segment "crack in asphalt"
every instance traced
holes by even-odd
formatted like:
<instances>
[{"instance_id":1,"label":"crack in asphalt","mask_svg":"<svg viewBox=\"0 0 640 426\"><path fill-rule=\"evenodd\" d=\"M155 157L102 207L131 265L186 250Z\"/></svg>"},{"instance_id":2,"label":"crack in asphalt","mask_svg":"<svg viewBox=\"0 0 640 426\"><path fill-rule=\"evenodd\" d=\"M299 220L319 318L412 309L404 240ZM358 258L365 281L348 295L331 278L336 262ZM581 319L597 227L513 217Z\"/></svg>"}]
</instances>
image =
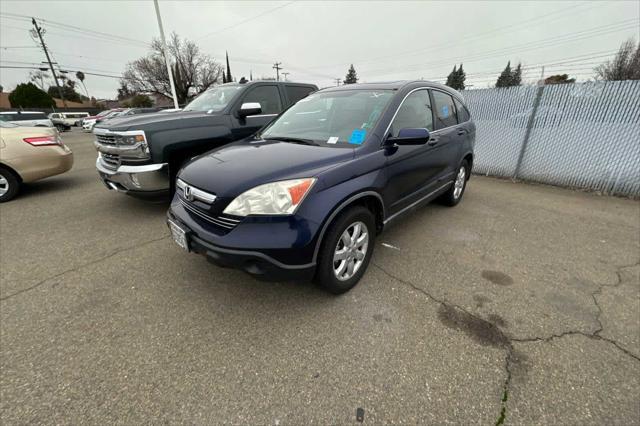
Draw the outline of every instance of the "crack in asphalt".
<instances>
[{"instance_id":1,"label":"crack in asphalt","mask_svg":"<svg viewBox=\"0 0 640 426\"><path fill-rule=\"evenodd\" d=\"M123 252L133 250L140 247L168 238L169 234L162 237L145 241L139 243L128 247L120 248L98 259L86 263L73 268L71 268L46 278L29 287L24 288L6 296L0 298L0 302L8 300L14 297L38 288L47 282L71 272L76 272L84 268L106 260Z\"/></svg>"},{"instance_id":2,"label":"crack in asphalt","mask_svg":"<svg viewBox=\"0 0 640 426\"><path fill-rule=\"evenodd\" d=\"M597 301L596 294L600 293L604 287L616 287L620 285L622 281L621 270L637 266L640 262L629 265L619 266L616 271L618 278L618 282L614 284L603 284L591 294L598 311L596 319L599 325L598 329L592 333L588 333L577 330L570 330L562 333L544 337L519 338L510 336L493 323L477 315L470 312L456 304L434 296L426 290L389 272L381 266L372 261L371 264L389 277L417 291L425 296L432 301L450 309L456 309L477 321L483 323L502 338L496 341L504 348L506 352L504 369L506 373L501 401L501 411L496 421L496 425L502 425L506 419L506 414L508 397L512 376L512 366L516 361L517 356L512 342L523 343L542 342L547 343L554 339L558 339L566 336L575 335L580 335L591 339L600 340L611 344L623 353L640 362L640 358L623 347L616 341L599 335L603 328L600 318L603 311Z\"/></svg>"}]
</instances>

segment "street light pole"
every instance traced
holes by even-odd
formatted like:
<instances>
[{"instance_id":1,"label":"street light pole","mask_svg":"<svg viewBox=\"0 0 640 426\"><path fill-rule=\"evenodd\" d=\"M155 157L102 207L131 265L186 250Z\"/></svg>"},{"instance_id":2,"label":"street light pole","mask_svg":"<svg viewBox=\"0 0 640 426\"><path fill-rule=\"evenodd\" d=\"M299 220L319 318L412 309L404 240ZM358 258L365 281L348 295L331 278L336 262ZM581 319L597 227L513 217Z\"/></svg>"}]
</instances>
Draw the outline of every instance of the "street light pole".
<instances>
[{"instance_id":1,"label":"street light pole","mask_svg":"<svg viewBox=\"0 0 640 426\"><path fill-rule=\"evenodd\" d=\"M163 51L163 55L165 60L171 88L174 104L174 108L178 109L179 108L177 96L172 71L169 60L169 57L167 53L167 47L163 27L159 7L158 0L154 0L154 4L160 33Z\"/></svg>"}]
</instances>

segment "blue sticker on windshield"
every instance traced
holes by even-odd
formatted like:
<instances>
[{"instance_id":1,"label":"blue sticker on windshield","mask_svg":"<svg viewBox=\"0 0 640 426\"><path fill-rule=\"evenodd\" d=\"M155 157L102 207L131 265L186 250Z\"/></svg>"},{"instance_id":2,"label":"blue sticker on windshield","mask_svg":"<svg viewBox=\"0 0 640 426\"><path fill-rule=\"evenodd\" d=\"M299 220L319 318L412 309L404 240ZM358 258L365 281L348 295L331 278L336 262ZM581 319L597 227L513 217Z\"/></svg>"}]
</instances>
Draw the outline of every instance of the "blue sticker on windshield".
<instances>
[{"instance_id":1,"label":"blue sticker on windshield","mask_svg":"<svg viewBox=\"0 0 640 426\"><path fill-rule=\"evenodd\" d=\"M444 105L442 108L442 118L447 118L449 115L449 110L448 105Z\"/></svg>"},{"instance_id":2,"label":"blue sticker on windshield","mask_svg":"<svg viewBox=\"0 0 640 426\"><path fill-rule=\"evenodd\" d=\"M366 135L366 130L362 129L355 129L352 133L349 140L349 143L353 144L357 144L359 145L363 143L365 139Z\"/></svg>"}]
</instances>

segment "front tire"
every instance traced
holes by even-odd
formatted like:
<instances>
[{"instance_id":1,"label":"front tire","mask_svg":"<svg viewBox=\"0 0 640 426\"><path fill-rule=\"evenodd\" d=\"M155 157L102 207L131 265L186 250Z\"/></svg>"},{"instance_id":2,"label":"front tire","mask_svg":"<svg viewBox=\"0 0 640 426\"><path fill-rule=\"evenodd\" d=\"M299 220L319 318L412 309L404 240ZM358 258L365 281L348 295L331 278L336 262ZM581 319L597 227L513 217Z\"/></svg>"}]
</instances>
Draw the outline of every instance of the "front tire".
<instances>
[{"instance_id":1,"label":"front tire","mask_svg":"<svg viewBox=\"0 0 640 426\"><path fill-rule=\"evenodd\" d=\"M376 230L374 214L368 209L362 206L356 206L340 214L330 226L323 240L319 254L315 281L324 289L334 294L341 294L347 292L357 284L364 274L371 259L375 243Z\"/></svg>"},{"instance_id":2,"label":"front tire","mask_svg":"<svg viewBox=\"0 0 640 426\"><path fill-rule=\"evenodd\" d=\"M0 203L6 202L11 200L16 196L18 192L20 187L20 183L16 176L10 171L0 166Z\"/></svg>"},{"instance_id":3,"label":"front tire","mask_svg":"<svg viewBox=\"0 0 640 426\"><path fill-rule=\"evenodd\" d=\"M455 178L454 183L448 191L443 194L440 198L441 203L447 206L453 207L459 203L462 199L466 186L469 176L470 169L467 161L463 160L459 167Z\"/></svg>"}]
</instances>

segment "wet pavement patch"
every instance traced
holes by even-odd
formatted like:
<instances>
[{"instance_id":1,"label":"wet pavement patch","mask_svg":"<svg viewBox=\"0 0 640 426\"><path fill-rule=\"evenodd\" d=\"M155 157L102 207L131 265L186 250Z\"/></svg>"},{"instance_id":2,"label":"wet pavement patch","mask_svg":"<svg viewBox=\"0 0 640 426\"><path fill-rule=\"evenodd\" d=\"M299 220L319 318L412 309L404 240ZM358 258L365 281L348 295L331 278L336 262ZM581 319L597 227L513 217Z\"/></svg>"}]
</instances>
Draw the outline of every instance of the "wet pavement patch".
<instances>
[{"instance_id":1,"label":"wet pavement patch","mask_svg":"<svg viewBox=\"0 0 640 426\"><path fill-rule=\"evenodd\" d=\"M485 279L495 284L503 286L508 286L514 284L513 278L506 274L502 272L493 270L482 270L481 276Z\"/></svg>"},{"instance_id":2,"label":"wet pavement patch","mask_svg":"<svg viewBox=\"0 0 640 426\"><path fill-rule=\"evenodd\" d=\"M446 326L452 329L458 330L463 332L480 344L484 346L505 347L509 342L507 337L501 332L499 328L490 322L473 316L459 309L441 303L438 313L439 320Z\"/></svg>"}]
</instances>

